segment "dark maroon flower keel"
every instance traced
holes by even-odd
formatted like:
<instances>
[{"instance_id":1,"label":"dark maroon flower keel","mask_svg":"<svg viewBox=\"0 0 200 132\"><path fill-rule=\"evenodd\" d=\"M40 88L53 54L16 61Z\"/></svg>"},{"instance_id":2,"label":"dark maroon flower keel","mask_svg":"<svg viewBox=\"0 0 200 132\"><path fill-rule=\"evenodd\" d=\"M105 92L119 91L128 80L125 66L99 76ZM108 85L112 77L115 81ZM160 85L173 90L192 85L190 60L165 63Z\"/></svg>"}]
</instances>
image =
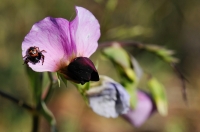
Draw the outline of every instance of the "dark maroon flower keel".
<instances>
[{"instance_id":1,"label":"dark maroon flower keel","mask_svg":"<svg viewBox=\"0 0 200 132\"><path fill-rule=\"evenodd\" d=\"M99 76L97 71L93 63L89 58L85 57L78 57L74 59L68 66L63 69L60 70L61 74L63 74L65 78L72 81L77 83L81 83L82 85L86 83L86 82L93 81L99 81Z\"/></svg>"}]
</instances>

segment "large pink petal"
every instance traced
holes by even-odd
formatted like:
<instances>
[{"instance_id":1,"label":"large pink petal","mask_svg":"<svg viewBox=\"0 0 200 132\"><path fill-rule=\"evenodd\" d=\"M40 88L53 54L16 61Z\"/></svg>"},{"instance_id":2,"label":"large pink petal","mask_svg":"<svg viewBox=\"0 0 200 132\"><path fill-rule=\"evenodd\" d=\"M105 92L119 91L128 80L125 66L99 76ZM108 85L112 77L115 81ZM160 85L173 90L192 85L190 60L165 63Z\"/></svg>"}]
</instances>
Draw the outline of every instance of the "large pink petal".
<instances>
[{"instance_id":1,"label":"large pink petal","mask_svg":"<svg viewBox=\"0 0 200 132\"><path fill-rule=\"evenodd\" d=\"M40 51L45 49L46 53L42 53L45 57L43 66L40 60L40 63L39 63L34 64L30 63L27 64L34 70L40 72L47 71L51 71L53 72L58 70L61 66L61 61L65 56L65 61L67 61L70 56L74 52L76 52L76 47L72 45L71 45L70 41L69 26L69 22L66 20L62 18L54 18L48 17L44 19L33 25L32 29L30 31L26 36L22 44L22 55L25 56L26 54L27 49L34 46L39 47Z\"/></svg>"},{"instance_id":2,"label":"large pink petal","mask_svg":"<svg viewBox=\"0 0 200 132\"><path fill-rule=\"evenodd\" d=\"M100 36L100 26L97 20L91 12L81 7L76 7L76 14L77 14L75 18L71 23L70 21L70 27L71 39L73 44L76 45L77 51L77 56L88 57L90 57L91 54L94 53L97 48L98 44L97 42Z\"/></svg>"}]
</instances>

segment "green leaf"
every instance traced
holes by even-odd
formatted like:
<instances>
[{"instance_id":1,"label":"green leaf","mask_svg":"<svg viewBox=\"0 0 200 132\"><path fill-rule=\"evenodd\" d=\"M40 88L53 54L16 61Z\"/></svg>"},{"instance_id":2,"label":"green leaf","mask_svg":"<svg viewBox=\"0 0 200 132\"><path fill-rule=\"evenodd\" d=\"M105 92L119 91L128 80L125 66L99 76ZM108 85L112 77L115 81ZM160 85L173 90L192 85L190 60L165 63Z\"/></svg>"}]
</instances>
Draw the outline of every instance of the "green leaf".
<instances>
[{"instance_id":1,"label":"green leaf","mask_svg":"<svg viewBox=\"0 0 200 132\"><path fill-rule=\"evenodd\" d=\"M84 85L75 83L72 82L78 90L80 93L85 93L90 87L90 82L86 82L85 84L82 84Z\"/></svg>"},{"instance_id":2,"label":"green leaf","mask_svg":"<svg viewBox=\"0 0 200 132\"><path fill-rule=\"evenodd\" d=\"M174 51L168 49L155 45L145 45L145 47L144 47L146 50L151 52L155 54L165 61L165 62L170 63L177 63L178 61L178 59L174 57L173 58Z\"/></svg>"},{"instance_id":3,"label":"green leaf","mask_svg":"<svg viewBox=\"0 0 200 132\"><path fill-rule=\"evenodd\" d=\"M61 84L59 83L61 83L60 79L61 79L58 72L56 72L58 83L59 88Z\"/></svg>"},{"instance_id":4,"label":"green leaf","mask_svg":"<svg viewBox=\"0 0 200 132\"><path fill-rule=\"evenodd\" d=\"M50 82L48 87L45 93L46 93L46 96L43 96L43 101L46 103L49 101L53 94L56 88L58 87L60 80L58 82L58 79L54 79L53 74L50 72L48 72L48 78Z\"/></svg>"},{"instance_id":5,"label":"green leaf","mask_svg":"<svg viewBox=\"0 0 200 132\"><path fill-rule=\"evenodd\" d=\"M58 72L57 71L58 83L60 88L60 81L61 79L67 88L67 79L65 79L63 75Z\"/></svg>"},{"instance_id":6,"label":"green leaf","mask_svg":"<svg viewBox=\"0 0 200 132\"><path fill-rule=\"evenodd\" d=\"M125 83L124 86L126 89L126 90L130 96L130 105L133 110L135 108L137 103L137 99L136 88L133 86L136 84L132 83Z\"/></svg>"},{"instance_id":7,"label":"green leaf","mask_svg":"<svg viewBox=\"0 0 200 132\"><path fill-rule=\"evenodd\" d=\"M152 97L156 104L158 111L160 114L165 116L165 114L166 116L168 112L166 111L168 111L167 108L168 110L167 106L168 108L167 103L167 99L165 89L163 85L159 82L158 81L156 78L152 77L151 77L148 82L148 86L150 89L150 91L152 95Z\"/></svg>"},{"instance_id":8,"label":"green leaf","mask_svg":"<svg viewBox=\"0 0 200 132\"><path fill-rule=\"evenodd\" d=\"M131 66L131 62L130 57L126 51L121 47L119 45L115 44L115 45L104 49L103 51L103 55L108 58L108 59L112 61L113 64L117 70L121 77L123 77L132 82L133 81L135 81L135 74Z\"/></svg>"},{"instance_id":9,"label":"green leaf","mask_svg":"<svg viewBox=\"0 0 200 132\"><path fill-rule=\"evenodd\" d=\"M90 86L90 82L85 83L84 85L75 83L72 82L82 96L83 98L87 105L88 103L89 105L87 94L86 96L86 91L89 90Z\"/></svg>"},{"instance_id":10,"label":"green leaf","mask_svg":"<svg viewBox=\"0 0 200 132\"><path fill-rule=\"evenodd\" d=\"M110 59L117 63L117 64L122 66L123 67L130 67L130 63L129 56L125 50L118 45L116 43L116 45L106 48L103 50L103 54Z\"/></svg>"},{"instance_id":11,"label":"green leaf","mask_svg":"<svg viewBox=\"0 0 200 132\"><path fill-rule=\"evenodd\" d=\"M134 78L134 82L130 83L131 82L125 82L125 79L123 82L124 86L129 94L131 99L130 100L131 108L133 108L134 109L137 103L137 90L136 90L138 86L138 84L141 78L143 73L142 69L136 59L132 56L130 56L133 69L131 69L130 73L132 70L132 73L134 68L134 76L135 74Z\"/></svg>"},{"instance_id":12,"label":"green leaf","mask_svg":"<svg viewBox=\"0 0 200 132\"><path fill-rule=\"evenodd\" d=\"M43 73L41 72L36 72L32 70L32 69L27 66L26 69L27 74L29 79L30 84L33 90L33 96L35 100L36 104L38 104L40 102L41 98L42 91L43 77Z\"/></svg>"},{"instance_id":13,"label":"green leaf","mask_svg":"<svg viewBox=\"0 0 200 132\"><path fill-rule=\"evenodd\" d=\"M138 84L143 72L141 68L135 59L128 54L123 48L116 44L115 45L110 47L103 50L103 55L109 59L110 59L113 64L115 67L121 78L120 77L120 81L121 83L129 94L131 99L130 98L131 107L134 108L135 108L137 100L136 91Z\"/></svg>"},{"instance_id":14,"label":"green leaf","mask_svg":"<svg viewBox=\"0 0 200 132\"><path fill-rule=\"evenodd\" d=\"M138 83L141 78L143 74L143 71L136 59L132 56L131 55L131 60L133 68L135 72L135 73L138 81Z\"/></svg>"}]
</instances>

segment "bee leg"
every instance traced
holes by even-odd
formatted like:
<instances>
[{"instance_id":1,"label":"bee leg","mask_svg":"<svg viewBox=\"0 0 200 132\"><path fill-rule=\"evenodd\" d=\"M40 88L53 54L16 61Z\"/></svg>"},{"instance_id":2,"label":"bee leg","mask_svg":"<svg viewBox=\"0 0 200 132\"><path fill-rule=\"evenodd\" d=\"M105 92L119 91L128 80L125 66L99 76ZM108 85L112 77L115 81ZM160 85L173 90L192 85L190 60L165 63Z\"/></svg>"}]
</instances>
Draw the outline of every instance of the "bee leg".
<instances>
[{"instance_id":1,"label":"bee leg","mask_svg":"<svg viewBox=\"0 0 200 132\"><path fill-rule=\"evenodd\" d=\"M21 58L23 58L28 57L26 54L24 57Z\"/></svg>"},{"instance_id":2,"label":"bee leg","mask_svg":"<svg viewBox=\"0 0 200 132\"><path fill-rule=\"evenodd\" d=\"M23 65L26 64L28 65L29 59L27 57L24 61Z\"/></svg>"},{"instance_id":3,"label":"bee leg","mask_svg":"<svg viewBox=\"0 0 200 132\"><path fill-rule=\"evenodd\" d=\"M43 50L39 52L43 53L41 52L47 53L45 50Z\"/></svg>"},{"instance_id":4,"label":"bee leg","mask_svg":"<svg viewBox=\"0 0 200 132\"><path fill-rule=\"evenodd\" d=\"M35 49L39 51L39 47L34 46L34 48L37 48Z\"/></svg>"},{"instance_id":5,"label":"bee leg","mask_svg":"<svg viewBox=\"0 0 200 132\"><path fill-rule=\"evenodd\" d=\"M44 55L40 56L42 57L42 64L43 66L45 56Z\"/></svg>"}]
</instances>

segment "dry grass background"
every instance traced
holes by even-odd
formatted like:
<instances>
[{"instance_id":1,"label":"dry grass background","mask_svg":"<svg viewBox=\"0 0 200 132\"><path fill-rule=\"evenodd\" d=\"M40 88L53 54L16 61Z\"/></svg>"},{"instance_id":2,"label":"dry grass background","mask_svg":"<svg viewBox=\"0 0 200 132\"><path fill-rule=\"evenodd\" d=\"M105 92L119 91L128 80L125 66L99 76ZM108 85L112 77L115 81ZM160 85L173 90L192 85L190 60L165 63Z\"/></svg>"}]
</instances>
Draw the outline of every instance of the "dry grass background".
<instances>
[{"instance_id":1,"label":"dry grass background","mask_svg":"<svg viewBox=\"0 0 200 132\"><path fill-rule=\"evenodd\" d=\"M140 128L135 128L120 118L116 119L107 119L94 114L84 103L76 89L63 87L57 89L53 97L50 101L48 105L55 115L58 123L59 132L130 132L134 131L143 132L200 132L200 96L199 98L200 90L200 39L200 1L196 0L150 0L83 0L50 0L52 1L44 0L43 1L37 0L0 0L0 90L4 91L15 97L26 101L31 104L33 103L32 91L29 85L25 70L21 54L21 44L25 35L28 33L33 24L47 16L58 17L62 17L67 19L71 19L75 16L74 5L85 7L89 10L96 16L100 23L102 36L99 42L118 40L134 40L146 43L154 43L172 49L176 51L176 57L180 58L180 62L178 66L189 81L187 85L188 101L188 106L185 105L181 96L181 82L173 72L170 67L151 54L134 50L128 50L134 54L144 69L157 77L165 85L169 102L169 114L165 117L155 114ZM27 111L5 99L0 96L0 132L29 132L31 128L31 117ZM99 70L100 74L105 74L117 79L116 74L111 64L103 59L99 59L100 63ZM49 132L48 125L44 119L41 119L40 128L40 132ZM92 56L94 62L100 58L99 51Z\"/></svg>"}]
</instances>

